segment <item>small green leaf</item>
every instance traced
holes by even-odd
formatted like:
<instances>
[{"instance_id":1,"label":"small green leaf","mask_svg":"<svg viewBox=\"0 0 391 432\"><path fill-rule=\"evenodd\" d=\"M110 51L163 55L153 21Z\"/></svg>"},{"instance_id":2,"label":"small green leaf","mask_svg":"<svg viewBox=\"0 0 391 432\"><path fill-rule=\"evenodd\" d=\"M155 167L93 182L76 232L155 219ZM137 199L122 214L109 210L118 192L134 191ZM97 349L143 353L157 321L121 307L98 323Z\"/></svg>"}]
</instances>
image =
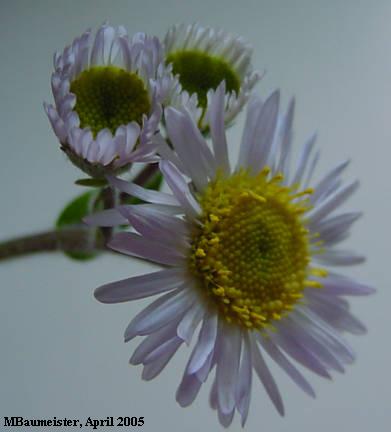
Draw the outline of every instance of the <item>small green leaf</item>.
<instances>
[{"instance_id":1,"label":"small green leaf","mask_svg":"<svg viewBox=\"0 0 391 432\"><path fill-rule=\"evenodd\" d=\"M80 195L69 203L62 211L59 216L56 222L56 228L60 229L70 225L78 224L82 224L82 218L91 213L92 207L97 195L95 191L91 191ZM77 260L88 260L93 258L97 256L97 253L74 252L65 252L66 255L71 258Z\"/></svg>"},{"instance_id":2,"label":"small green leaf","mask_svg":"<svg viewBox=\"0 0 391 432\"><path fill-rule=\"evenodd\" d=\"M105 179L85 178L81 179L79 179L75 181L76 186L77 185L91 187L96 187L100 188L106 186L107 184L107 180Z\"/></svg>"}]
</instances>

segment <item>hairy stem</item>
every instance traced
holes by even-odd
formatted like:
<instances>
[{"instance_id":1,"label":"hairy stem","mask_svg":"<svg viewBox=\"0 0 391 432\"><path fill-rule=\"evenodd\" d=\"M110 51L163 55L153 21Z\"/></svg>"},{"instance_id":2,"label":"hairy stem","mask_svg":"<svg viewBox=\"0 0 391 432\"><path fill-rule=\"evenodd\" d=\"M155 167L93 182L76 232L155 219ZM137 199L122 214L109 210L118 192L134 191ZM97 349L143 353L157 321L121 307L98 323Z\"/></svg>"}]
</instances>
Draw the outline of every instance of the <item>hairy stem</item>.
<instances>
[{"instance_id":1,"label":"hairy stem","mask_svg":"<svg viewBox=\"0 0 391 432\"><path fill-rule=\"evenodd\" d=\"M104 245L109 241L112 234L112 228L101 228L100 232L97 232L96 228L89 228L85 226L74 226L43 232L0 242L0 261L31 254L39 252L62 251L73 252L83 252L88 253L107 250ZM133 182L141 186L145 185L155 176L158 171L158 163L148 165L134 178ZM103 208L112 208L115 204L115 195L110 187L105 187L101 192L100 198L103 204Z\"/></svg>"},{"instance_id":2,"label":"hairy stem","mask_svg":"<svg viewBox=\"0 0 391 432\"><path fill-rule=\"evenodd\" d=\"M80 252L90 253L99 250L105 250L104 239L100 236L96 236L96 231L83 227L69 227L61 230L54 230L17 238L0 243L0 261L21 256L39 252L57 251Z\"/></svg>"},{"instance_id":3,"label":"hairy stem","mask_svg":"<svg viewBox=\"0 0 391 432\"><path fill-rule=\"evenodd\" d=\"M146 185L154 176L158 171L159 167L158 163L152 163L148 165L134 178L133 182L141 186Z\"/></svg>"}]
</instances>

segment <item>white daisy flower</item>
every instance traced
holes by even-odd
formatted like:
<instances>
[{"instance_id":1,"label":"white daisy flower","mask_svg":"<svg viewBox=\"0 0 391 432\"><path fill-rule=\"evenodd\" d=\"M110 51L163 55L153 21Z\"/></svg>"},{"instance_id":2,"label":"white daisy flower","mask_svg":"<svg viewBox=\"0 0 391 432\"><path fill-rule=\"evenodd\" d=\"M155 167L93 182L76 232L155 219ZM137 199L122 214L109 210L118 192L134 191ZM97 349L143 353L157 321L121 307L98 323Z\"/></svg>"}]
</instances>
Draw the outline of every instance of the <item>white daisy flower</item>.
<instances>
[{"instance_id":1,"label":"white daisy flower","mask_svg":"<svg viewBox=\"0 0 391 432\"><path fill-rule=\"evenodd\" d=\"M110 226L129 223L135 231L116 233L109 245L113 250L162 265L163 270L103 285L95 291L96 298L105 303L125 302L154 295L162 295L132 320L125 332L125 342L141 335L145 337L130 359L130 364L143 364L143 378L149 380L158 375L183 343L192 344L192 350L176 395L180 406L188 406L195 399L202 385L215 370L210 402L223 426L229 426L237 409L243 426L248 416L254 371L279 413L284 414L282 398L265 359L265 355L279 366L307 394L314 397L314 389L296 367L296 363L325 378L331 378L330 372L342 372L356 357L341 334L345 332L356 334L365 333L365 326L351 314L346 297L371 294L374 289L336 272L331 268L358 264L365 260L361 255L339 248L339 244L347 237L351 226L361 215L357 212L336 212L359 186L357 181L344 185L340 177L348 162L339 164L328 172L313 188L309 187L318 156L314 151L314 136L304 145L296 163L291 163L292 141L293 100L284 116L279 114L279 93L275 92L265 101L255 98L250 101L237 166L232 170L229 160L224 125L224 105L225 89L222 83L211 100L210 117L212 148L208 146L190 113L169 108L166 113L168 135L177 153L166 152L172 161L160 161L161 169L172 194L148 190L111 176L111 184L124 192L142 199L146 204L117 207L89 218L89 223Z\"/></svg>"},{"instance_id":2,"label":"white daisy flower","mask_svg":"<svg viewBox=\"0 0 391 432\"><path fill-rule=\"evenodd\" d=\"M222 81L226 81L226 92L224 102L224 115L225 123L229 124L241 110L247 101L254 86L261 77L257 72L253 72L251 63L252 47L240 37L236 37L230 34L210 28L205 28L196 23L191 25L176 25L169 30L164 38L165 58L166 64L171 65L173 74L176 78L166 85L164 96L172 106L180 108L185 105L193 106L193 114L198 121L201 129L206 129L208 125L206 113L210 105L209 101L213 92Z\"/></svg>"},{"instance_id":3,"label":"white daisy flower","mask_svg":"<svg viewBox=\"0 0 391 432\"><path fill-rule=\"evenodd\" d=\"M156 131L161 118L161 109L157 95L159 82L157 77L158 59L162 57L162 48L158 39L141 33L135 34L130 41L123 27L114 28L104 23L98 30L95 37L89 29L60 53L54 55L54 71L51 82L55 105L44 104L48 117L64 151L76 165L94 177L101 177L110 172L115 172L126 167L132 162L149 162L155 159L155 147L151 142L152 136Z\"/></svg>"}]
</instances>

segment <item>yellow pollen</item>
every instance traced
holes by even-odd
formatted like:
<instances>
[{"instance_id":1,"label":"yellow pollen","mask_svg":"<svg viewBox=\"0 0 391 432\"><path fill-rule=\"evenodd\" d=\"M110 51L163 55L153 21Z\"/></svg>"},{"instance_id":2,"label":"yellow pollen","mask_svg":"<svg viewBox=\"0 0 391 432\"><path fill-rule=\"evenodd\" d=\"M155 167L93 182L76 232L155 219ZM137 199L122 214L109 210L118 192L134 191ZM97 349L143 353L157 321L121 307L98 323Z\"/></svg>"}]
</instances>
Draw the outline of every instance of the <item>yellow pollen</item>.
<instances>
[{"instance_id":1,"label":"yellow pollen","mask_svg":"<svg viewBox=\"0 0 391 432\"><path fill-rule=\"evenodd\" d=\"M303 297L303 289L308 288L319 288L323 285L312 277L321 278L328 276L324 269L309 267L310 259L310 234L303 216L311 207L307 196L313 192L310 188L300 192L297 185L291 186L282 185L283 175L278 174L270 178L270 167L265 167L256 175L251 175L247 170L242 170L228 177L219 174L198 197L202 210L202 214L192 233L191 250L189 257L189 269L197 279L200 292L226 321L248 329L272 328L272 322L280 319L291 310Z\"/></svg>"}]
</instances>

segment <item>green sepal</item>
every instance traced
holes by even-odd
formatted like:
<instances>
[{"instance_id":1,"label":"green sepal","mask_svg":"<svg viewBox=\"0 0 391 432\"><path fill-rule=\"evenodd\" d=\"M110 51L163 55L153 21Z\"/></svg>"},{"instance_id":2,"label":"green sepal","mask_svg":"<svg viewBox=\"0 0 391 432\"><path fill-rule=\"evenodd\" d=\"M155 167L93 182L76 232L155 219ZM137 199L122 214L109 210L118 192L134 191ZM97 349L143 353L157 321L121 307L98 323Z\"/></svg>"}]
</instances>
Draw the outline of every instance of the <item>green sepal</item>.
<instances>
[{"instance_id":1,"label":"green sepal","mask_svg":"<svg viewBox=\"0 0 391 432\"><path fill-rule=\"evenodd\" d=\"M75 181L75 184L81 186L92 187L96 187L101 188L107 186L107 184L108 184L106 179L92 178L82 178L84 179L79 179Z\"/></svg>"},{"instance_id":2,"label":"green sepal","mask_svg":"<svg viewBox=\"0 0 391 432\"><path fill-rule=\"evenodd\" d=\"M90 192L87 192L80 195L67 204L60 214L55 225L58 230L70 225L82 224L82 218L92 213L93 207L98 194L95 190ZM69 252L65 251L64 253L70 258L76 260L81 260L83 261L93 259L98 255L97 253L75 252Z\"/></svg>"}]
</instances>

